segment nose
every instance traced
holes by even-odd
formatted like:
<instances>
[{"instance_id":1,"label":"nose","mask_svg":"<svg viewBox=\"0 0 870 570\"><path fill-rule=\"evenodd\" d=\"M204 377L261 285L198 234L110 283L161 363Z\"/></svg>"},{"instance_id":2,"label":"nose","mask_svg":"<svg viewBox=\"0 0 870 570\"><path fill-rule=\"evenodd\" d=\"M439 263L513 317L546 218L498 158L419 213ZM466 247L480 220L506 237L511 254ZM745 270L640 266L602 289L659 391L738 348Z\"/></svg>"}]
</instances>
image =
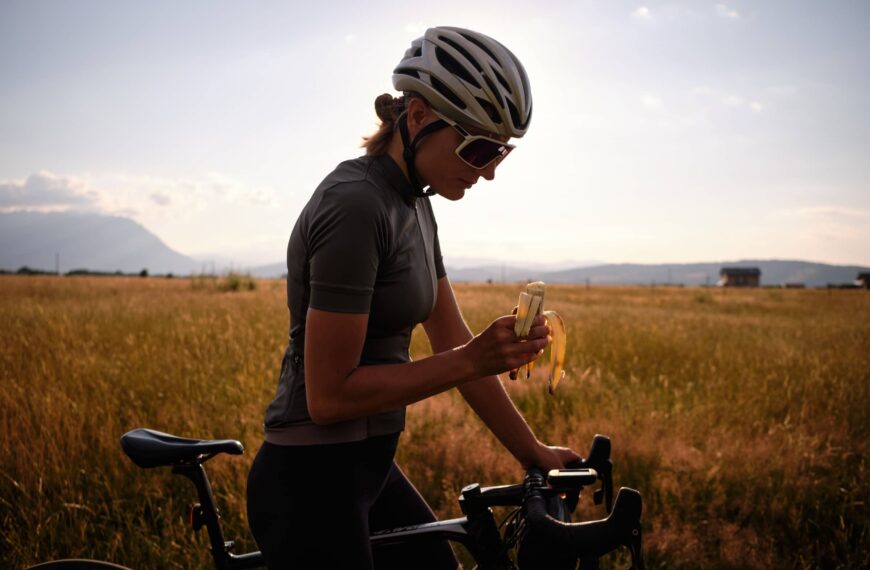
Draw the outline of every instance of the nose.
<instances>
[{"instance_id":1,"label":"nose","mask_svg":"<svg viewBox=\"0 0 870 570\"><path fill-rule=\"evenodd\" d=\"M495 178L495 170L499 163L500 163L501 159L496 159L490 163L490 164L480 171L481 174L486 180L491 181Z\"/></svg>"}]
</instances>

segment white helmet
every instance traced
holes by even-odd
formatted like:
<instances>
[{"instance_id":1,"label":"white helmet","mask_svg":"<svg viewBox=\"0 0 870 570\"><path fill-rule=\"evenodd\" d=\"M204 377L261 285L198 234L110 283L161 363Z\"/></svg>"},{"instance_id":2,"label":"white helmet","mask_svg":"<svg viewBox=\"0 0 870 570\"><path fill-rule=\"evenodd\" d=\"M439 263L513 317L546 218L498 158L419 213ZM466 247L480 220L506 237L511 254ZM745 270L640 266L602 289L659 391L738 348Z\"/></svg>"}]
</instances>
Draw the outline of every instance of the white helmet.
<instances>
[{"instance_id":1,"label":"white helmet","mask_svg":"<svg viewBox=\"0 0 870 570\"><path fill-rule=\"evenodd\" d=\"M528 77L520 61L503 45L490 37L470 30L454 27L434 27L426 30L424 36L414 41L395 70L392 78L394 87L400 91L417 93L439 112L459 123L506 137L522 137L528 129L532 110L532 100Z\"/></svg>"}]
</instances>

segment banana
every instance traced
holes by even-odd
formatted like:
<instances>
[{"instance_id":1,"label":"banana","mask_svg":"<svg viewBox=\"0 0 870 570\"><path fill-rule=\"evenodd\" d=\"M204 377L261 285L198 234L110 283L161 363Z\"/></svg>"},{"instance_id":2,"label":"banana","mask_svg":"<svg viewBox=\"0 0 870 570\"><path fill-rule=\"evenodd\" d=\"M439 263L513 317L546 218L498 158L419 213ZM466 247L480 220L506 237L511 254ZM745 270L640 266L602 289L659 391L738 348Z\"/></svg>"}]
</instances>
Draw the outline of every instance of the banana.
<instances>
[{"instance_id":1,"label":"banana","mask_svg":"<svg viewBox=\"0 0 870 570\"><path fill-rule=\"evenodd\" d=\"M515 328L515 333L519 338L527 337L535 317L542 314L545 318L551 331L552 340L550 347L550 354L548 388L550 394L554 394L559 381L565 376L564 365L567 343L567 335L563 320L556 312L543 309L545 294L545 284L539 281L528 284L525 292L520 293L517 309ZM518 376L525 374L526 379L530 377L534 361L517 369L511 371L509 376L511 380L516 380Z\"/></svg>"}]
</instances>

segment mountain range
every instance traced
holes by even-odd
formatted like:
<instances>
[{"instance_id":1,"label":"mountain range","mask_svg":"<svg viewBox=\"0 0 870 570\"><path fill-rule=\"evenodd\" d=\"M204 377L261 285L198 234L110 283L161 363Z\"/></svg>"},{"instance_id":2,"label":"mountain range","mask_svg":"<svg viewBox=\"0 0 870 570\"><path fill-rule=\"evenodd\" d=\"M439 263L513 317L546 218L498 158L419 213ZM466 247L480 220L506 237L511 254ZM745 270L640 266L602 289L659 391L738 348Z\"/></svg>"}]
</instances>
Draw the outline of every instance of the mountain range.
<instances>
[{"instance_id":1,"label":"mountain range","mask_svg":"<svg viewBox=\"0 0 870 570\"><path fill-rule=\"evenodd\" d=\"M27 212L0 213L0 270L15 271L25 266L35 269L69 271L79 269L98 271L133 273L146 269L152 274L189 275L200 271L201 263L170 248L146 228L129 218L82 212ZM800 283L808 287L852 283L860 272L870 272L868 267L835 265L793 260L743 260L680 264L599 264L555 270L544 268L494 264L491 260L481 260L484 265L474 265L459 259L454 266L447 257L446 262L449 277L455 282L521 282L540 280L551 283L673 285L714 285L719 279L719 272L724 267L758 267L761 271L761 285L778 285ZM284 261L252 268L249 273L258 277L279 277L286 272Z\"/></svg>"},{"instance_id":2,"label":"mountain range","mask_svg":"<svg viewBox=\"0 0 870 570\"><path fill-rule=\"evenodd\" d=\"M714 285L719 281L721 269L727 267L756 267L761 270L761 285L803 284L808 287L822 287L831 284L851 284L857 277L858 273L870 271L867 267L834 265L794 260L725 260L727 261L680 264L606 264L555 271L531 273L520 268L482 267L448 272L452 281L468 281L477 282L490 280L494 282L542 280L548 283L570 283L646 285L684 285L689 286Z\"/></svg>"},{"instance_id":3,"label":"mountain range","mask_svg":"<svg viewBox=\"0 0 870 570\"><path fill-rule=\"evenodd\" d=\"M147 269L150 274L169 273L184 275L194 273L198 267L198 262L171 249L156 236L141 225L129 218L85 212L21 212L0 213L0 269L14 271L24 266L36 269L66 272L79 269L98 271L132 273Z\"/></svg>"}]
</instances>

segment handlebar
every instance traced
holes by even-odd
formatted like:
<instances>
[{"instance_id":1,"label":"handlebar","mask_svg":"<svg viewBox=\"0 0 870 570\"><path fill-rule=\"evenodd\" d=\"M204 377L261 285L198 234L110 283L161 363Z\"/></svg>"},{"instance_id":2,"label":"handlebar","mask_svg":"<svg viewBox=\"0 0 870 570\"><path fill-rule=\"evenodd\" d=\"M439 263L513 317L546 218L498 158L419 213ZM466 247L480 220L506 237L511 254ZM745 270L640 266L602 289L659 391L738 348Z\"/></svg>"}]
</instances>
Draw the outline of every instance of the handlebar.
<instances>
[{"instance_id":1,"label":"handlebar","mask_svg":"<svg viewBox=\"0 0 870 570\"><path fill-rule=\"evenodd\" d=\"M547 483L547 478L541 470L534 468L528 471L525 483L525 495L523 506L528 527L528 536L539 542L539 546L549 547L556 552L569 554L578 559L599 557L612 551L621 546L628 547L631 554L633 570L644 570L641 548L641 525L642 501L639 491L624 487L619 490L611 512L605 519L578 523L571 523L558 520L549 514L547 500L548 496L552 496L554 491Z\"/></svg>"},{"instance_id":2,"label":"handlebar","mask_svg":"<svg viewBox=\"0 0 870 570\"><path fill-rule=\"evenodd\" d=\"M640 494L634 489L621 488L613 501L612 467L610 438L597 434L585 459L570 465L570 469L552 470L547 473L538 468L530 468L523 483L492 487L481 487L475 483L464 488L459 500L462 512L471 519L496 506L520 506L526 522L522 544L528 545L527 561L531 561L554 554L582 560L599 557L622 546L628 547L631 553L633 570L644 570L641 548L641 524L642 502ZM580 490L598 481L602 484L593 494L596 505L604 502L609 516L599 520L577 523L568 522L579 498ZM520 563L521 568L540 567L539 562L529 564Z\"/></svg>"}]
</instances>

